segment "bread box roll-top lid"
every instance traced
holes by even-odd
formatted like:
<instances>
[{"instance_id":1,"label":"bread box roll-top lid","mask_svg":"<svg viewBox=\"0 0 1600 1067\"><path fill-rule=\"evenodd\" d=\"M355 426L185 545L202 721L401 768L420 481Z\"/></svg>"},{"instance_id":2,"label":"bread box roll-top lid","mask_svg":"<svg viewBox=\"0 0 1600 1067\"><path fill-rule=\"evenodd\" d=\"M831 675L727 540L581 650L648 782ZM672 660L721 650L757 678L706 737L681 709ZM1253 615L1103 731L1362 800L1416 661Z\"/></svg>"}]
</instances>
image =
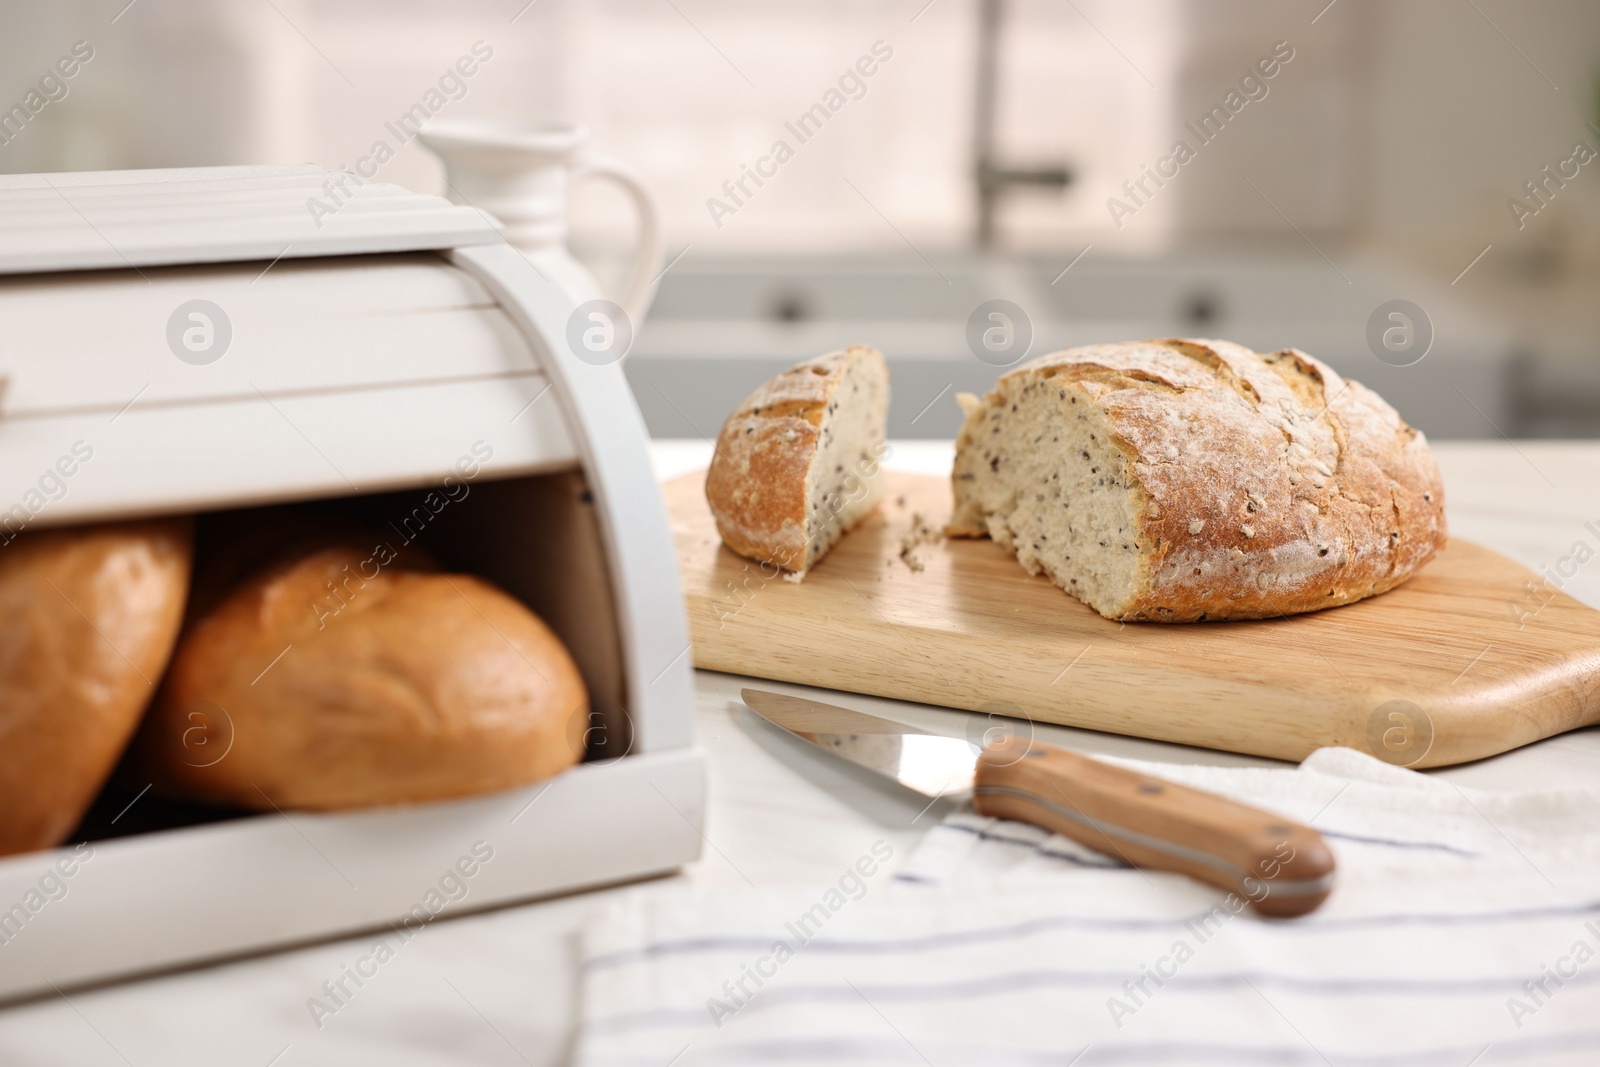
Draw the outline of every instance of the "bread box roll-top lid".
<instances>
[{"instance_id":1,"label":"bread box roll-top lid","mask_svg":"<svg viewBox=\"0 0 1600 1067\"><path fill-rule=\"evenodd\" d=\"M497 471L547 469L577 462L558 404L536 405L506 434L512 417L550 385L526 338L480 282L439 255L443 251L504 243L498 223L481 211L387 185L345 183L319 167L304 165L0 176L0 447L0 520L10 534L27 525L371 491L437 479L480 440L493 450Z\"/></svg>"}]
</instances>

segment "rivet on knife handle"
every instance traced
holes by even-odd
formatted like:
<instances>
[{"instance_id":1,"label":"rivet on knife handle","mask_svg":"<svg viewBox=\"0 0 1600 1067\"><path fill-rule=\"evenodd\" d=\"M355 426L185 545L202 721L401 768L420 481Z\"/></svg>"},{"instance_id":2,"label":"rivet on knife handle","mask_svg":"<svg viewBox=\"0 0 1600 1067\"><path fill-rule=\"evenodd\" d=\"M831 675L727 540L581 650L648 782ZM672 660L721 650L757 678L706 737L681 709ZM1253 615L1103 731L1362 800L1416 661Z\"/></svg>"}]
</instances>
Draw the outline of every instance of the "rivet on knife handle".
<instances>
[{"instance_id":1,"label":"rivet on knife handle","mask_svg":"<svg viewBox=\"0 0 1600 1067\"><path fill-rule=\"evenodd\" d=\"M977 763L973 805L980 814L1027 822L1066 836L1086 846L1136 866L1177 872L1241 894L1261 915L1296 916L1317 908L1333 888L1335 862L1325 842L1314 829L1220 796L1158 779L1038 742L1011 737L987 746Z\"/></svg>"}]
</instances>

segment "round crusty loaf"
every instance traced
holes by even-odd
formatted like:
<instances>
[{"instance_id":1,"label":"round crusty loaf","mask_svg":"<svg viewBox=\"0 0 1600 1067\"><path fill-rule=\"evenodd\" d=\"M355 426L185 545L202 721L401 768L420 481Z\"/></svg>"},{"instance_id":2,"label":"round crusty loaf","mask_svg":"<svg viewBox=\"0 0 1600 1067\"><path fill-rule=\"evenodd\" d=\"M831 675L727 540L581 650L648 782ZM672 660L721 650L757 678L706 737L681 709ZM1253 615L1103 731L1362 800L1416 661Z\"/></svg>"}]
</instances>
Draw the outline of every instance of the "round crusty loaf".
<instances>
[{"instance_id":1,"label":"round crusty loaf","mask_svg":"<svg viewBox=\"0 0 1600 1067\"><path fill-rule=\"evenodd\" d=\"M438 800L511 788L553 775L580 759L588 709L584 685L571 657L549 628L521 603L477 577L414 569L375 534L362 551L340 535L330 546L285 561L248 580L185 630L160 694L135 744L136 764L165 796L252 808L335 810Z\"/></svg>"},{"instance_id":2,"label":"round crusty loaf","mask_svg":"<svg viewBox=\"0 0 1600 1067\"><path fill-rule=\"evenodd\" d=\"M76 827L117 762L156 689L178 634L190 577L192 522L184 519L94 525L24 533L0 548L0 855L56 846Z\"/></svg>"},{"instance_id":3,"label":"round crusty loaf","mask_svg":"<svg viewBox=\"0 0 1600 1067\"><path fill-rule=\"evenodd\" d=\"M1091 346L1050 354L1007 373L984 400L962 396L967 415L957 442L951 534L990 537L1013 551L1029 573L1042 573L1108 618L1173 622L1272 617L1345 604L1386 591L1414 574L1446 540L1442 482L1425 439L1377 395L1296 349L1260 354L1229 342L1175 339Z\"/></svg>"},{"instance_id":4,"label":"round crusty loaf","mask_svg":"<svg viewBox=\"0 0 1600 1067\"><path fill-rule=\"evenodd\" d=\"M880 352L867 346L854 346L800 363L762 385L742 402L722 427L706 480L706 498L724 543L736 553L802 577L835 543L875 508L884 493L878 465L887 453L885 435L889 395L887 366Z\"/></svg>"}]
</instances>

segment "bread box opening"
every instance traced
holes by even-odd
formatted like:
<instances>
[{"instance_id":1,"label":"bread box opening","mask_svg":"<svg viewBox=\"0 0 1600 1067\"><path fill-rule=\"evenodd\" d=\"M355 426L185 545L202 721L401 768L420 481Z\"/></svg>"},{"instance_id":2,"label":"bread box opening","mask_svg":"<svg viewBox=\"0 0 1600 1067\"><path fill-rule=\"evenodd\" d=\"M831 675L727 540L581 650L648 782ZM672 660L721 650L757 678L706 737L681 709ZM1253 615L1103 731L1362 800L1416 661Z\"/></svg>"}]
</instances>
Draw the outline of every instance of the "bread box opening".
<instances>
[{"instance_id":1,"label":"bread box opening","mask_svg":"<svg viewBox=\"0 0 1600 1067\"><path fill-rule=\"evenodd\" d=\"M263 528L287 519L351 523L391 549L418 548L434 557L447 573L472 575L485 579L529 608L554 631L579 667L589 698L586 716L572 728L584 763L610 763L632 751L634 733L627 705L626 673L614 594L591 489L580 469L504 478L449 479L441 485L268 506L202 512L196 515L194 569L198 583L235 544L237 531ZM116 771L70 839L94 841L256 815L261 812L176 801L156 795L126 761ZM196 745L227 743L228 724L206 722L197 733ZM307 611L339 611L339 590L332 590L324 603L307 605ZM252 559L231 561L235 572L252 569ZM191 590L191 609L200 592ZM347 586L344 596L360 592Z\"/></svg>"}]
</instances>

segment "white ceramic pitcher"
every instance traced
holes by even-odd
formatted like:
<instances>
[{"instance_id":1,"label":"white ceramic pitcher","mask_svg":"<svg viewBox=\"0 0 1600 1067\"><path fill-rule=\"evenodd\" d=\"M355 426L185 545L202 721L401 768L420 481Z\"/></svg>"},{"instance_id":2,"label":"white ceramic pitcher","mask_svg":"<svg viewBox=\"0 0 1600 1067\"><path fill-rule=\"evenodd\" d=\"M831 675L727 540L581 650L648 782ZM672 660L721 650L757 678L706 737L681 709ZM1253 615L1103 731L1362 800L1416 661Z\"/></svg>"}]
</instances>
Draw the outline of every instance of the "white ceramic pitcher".
<instances>
[{"instance_id":1,"label":"white ceramic pitcher","mask_svg":"<svg viewBox=\"0 0 1600 1067\"><path fill-rule=\"evenodd\" d=\"M608 178L622 187L634 202L639 219L639 236L629 280L623 293L615 298L637 329L649 307L663 256L659 220L653 201L635 171L617 159L581 149L590 135L587 127L570 123L475 119L430 121L418 138L445 163L451 201L478 207L497 217L506 227L508 240L532 260L536 268L580 303L606 295L590 272L568 251L566 214L568 187L586 176Z\"/></svg>"}]
</instances>

